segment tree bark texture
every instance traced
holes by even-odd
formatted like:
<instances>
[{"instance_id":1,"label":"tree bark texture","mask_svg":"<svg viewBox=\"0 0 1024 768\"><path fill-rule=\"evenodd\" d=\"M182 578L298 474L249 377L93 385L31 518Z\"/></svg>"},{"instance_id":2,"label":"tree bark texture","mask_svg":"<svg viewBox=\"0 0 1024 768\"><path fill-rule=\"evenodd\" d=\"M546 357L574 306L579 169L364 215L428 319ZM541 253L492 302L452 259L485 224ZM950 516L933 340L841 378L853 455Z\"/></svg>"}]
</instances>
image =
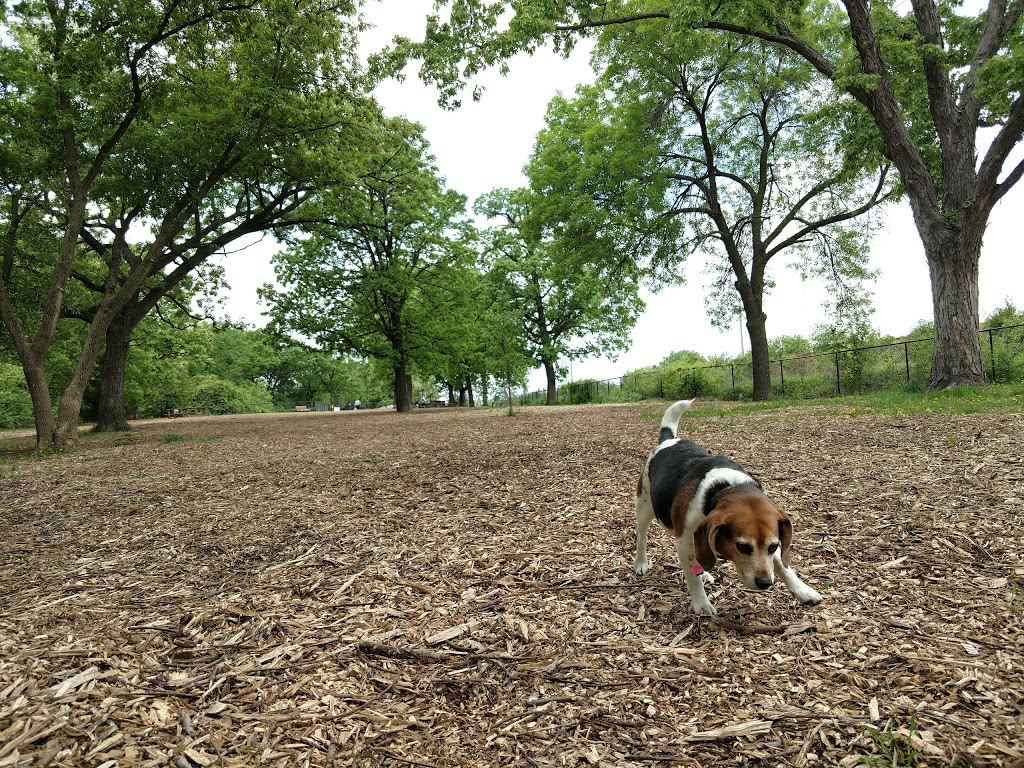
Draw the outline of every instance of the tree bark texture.
<instances>
[{"instance_id":1,"label":"tree bark texture","mask_svg":"<svg viewBox=\"0 0 1024 768\"><path fill-rule=\"evenodd\" d=\"M125 421L124 388L131 336L135 326L119 318L107 330L104 352L99 365L99 398L97 406L96 432L110 432L122 429Z\"/></svg>"},{"instance_id":2,"label":"tree bark texture","mask_svg":"<svg viewBox=\"0 0 1024 768\"><path fill-rule=\"evenodd\" d=\"M33 415L36 431L36 448L37 452L45 449L47 445L52 443L56 430L56 425L52 401L42 359L28 360L22 358L22 365L32 404Z\"/></svg>"},{"instance_id":3,"label":"tree bark texture","mask_svg":"<svg viewBox=\"0 0 1024 768\"><path fill-rule=\"evenodd\" d=\"M942 389L959 386L985 386L988 382L987 373L982 354L979 331L979 268L981 240L984 224L962 228L935 242L925 242L932 291L935 338L929 388Z\"/></svg>"},{"instance_id":4,"label":"tree bark texture","mask_svg":"<svg viewBox=\"0 0 1024 768\"><path fill-rule=\"evenodd\" d=\"M753 390L752 398L755 402L769 399L771 395L771 383L770 356L767 335L766 324L767 316L760 309L756 309L752 312L748 311L746 323L749 340L751 345Z\"/></svg>"},{"instance_id":5,"label":"tree bark texture","mask_svg":"<svg viewBox=\"0 0 1024 768\"><path fill-rule=\"evenodd\" d=\"M546 403L549 405L556 405L558 401L557 398L557 382L554 362L548 359L544 359L543 362L546 378Z\"/></svg>"},{"instance_id":6,"label":"tree bark texture","mask_svg":"<svg viewBox=\"0 0 1024 768\"><path fill-rule=\"evenodd\" d=\"M406 373L406 369L404 365L396 365L394 369L394 395L396 411L401 412L410 412L412 409L412 385L411 376Z\"/></svg>"}]
</instances>

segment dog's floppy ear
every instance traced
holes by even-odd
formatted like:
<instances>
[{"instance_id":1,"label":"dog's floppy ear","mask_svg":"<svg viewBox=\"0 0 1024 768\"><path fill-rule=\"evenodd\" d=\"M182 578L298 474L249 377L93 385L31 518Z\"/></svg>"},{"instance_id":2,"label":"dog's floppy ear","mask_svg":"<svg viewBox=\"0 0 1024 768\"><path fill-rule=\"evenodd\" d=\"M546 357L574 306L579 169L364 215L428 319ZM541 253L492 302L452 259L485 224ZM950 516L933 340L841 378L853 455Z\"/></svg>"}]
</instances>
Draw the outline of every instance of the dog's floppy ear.
<instances>
[{"instance_id":1,"label":"dog's floppy ear","mask_svg":"<svg viewBox=\"0 0 1024 768\"><path fill-rule=\"evenodd\" d=\"M717 564L718 553L717 542L717 536L728 533L728 527L720 513L714 513L706 517L694 532L694 543L697 560L706 571L712 571Z\"/></svg>"},{"instance_id":2,"label":"dog's floppy ear","mask_svg":"<svg viewBox=\"0 0 1024 768\"><path fill-rule=\"evenodd\" d=\"M781 558L784 565L788 568L790 567L790 551L793 535L793 528L791 520L786 513L780 510L779 515L778 529L781 546Z\"/></svg>"}]
</instances>

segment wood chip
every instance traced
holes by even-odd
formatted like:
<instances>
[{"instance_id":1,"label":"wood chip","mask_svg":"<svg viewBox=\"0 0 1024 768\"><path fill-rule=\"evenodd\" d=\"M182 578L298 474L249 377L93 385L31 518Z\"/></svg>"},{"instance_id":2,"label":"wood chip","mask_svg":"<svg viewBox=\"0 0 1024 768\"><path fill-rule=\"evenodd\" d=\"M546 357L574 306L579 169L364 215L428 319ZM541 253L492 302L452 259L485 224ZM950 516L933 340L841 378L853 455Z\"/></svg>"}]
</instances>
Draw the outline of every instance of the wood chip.
<instances>
[{"instance_id":1,"label":"wood chip","mask_svg":"<svg viewBox=\"0 0 1024 768\"><path fill-rule=\"evenodd\" d=\"M739 724L726 726L713 730L696 733L686 737L684 741L693 742L716 741L740 737L746 737L767 734L771 729L773 721L765 720L756 720Z\"/></svg>"}]
</instances>

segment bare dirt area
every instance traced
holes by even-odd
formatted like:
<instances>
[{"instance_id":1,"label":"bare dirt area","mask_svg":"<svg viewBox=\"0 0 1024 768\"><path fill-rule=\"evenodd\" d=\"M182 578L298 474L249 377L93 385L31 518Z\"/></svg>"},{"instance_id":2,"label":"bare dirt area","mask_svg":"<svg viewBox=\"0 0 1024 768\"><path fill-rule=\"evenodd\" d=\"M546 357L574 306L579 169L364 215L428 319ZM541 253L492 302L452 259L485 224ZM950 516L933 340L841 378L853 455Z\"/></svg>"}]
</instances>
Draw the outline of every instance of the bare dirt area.
<instances>
[{"instance_id":1,"label":"bare dirt area","mask_svg":"<svg viewBox=\"0 0 1024 768\"><path fill-rule=\"evenodd\" d=\"M781 587L754 595L724 566L709 593L719 618L695 618L678 577L669 535L651 531L652 571L640 580L632 574L634 493L639 470L656 437L663 403L581 408L523 408L512 419L497 409L309 413L139 422L134 433L88 437L65 455L0 463L0 766L612 766L815 765L1024 766L1024 457L1024 419L1019 415L834 416L806 409L683 419L681 433L748 466L795 521L794 568L826 598L820 606L802 607Z\"/></svg>"}]
</instances>

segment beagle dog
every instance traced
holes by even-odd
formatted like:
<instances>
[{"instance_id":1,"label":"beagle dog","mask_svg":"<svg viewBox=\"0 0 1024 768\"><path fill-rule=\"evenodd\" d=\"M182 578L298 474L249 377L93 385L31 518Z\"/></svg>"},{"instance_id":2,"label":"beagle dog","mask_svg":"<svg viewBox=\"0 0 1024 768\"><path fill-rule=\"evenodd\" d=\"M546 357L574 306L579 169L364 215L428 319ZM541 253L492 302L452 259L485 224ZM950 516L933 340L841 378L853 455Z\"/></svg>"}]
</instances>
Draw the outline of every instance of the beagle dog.
<instances>
[{"instance_id":1,"label":"beagle dog","mask_svg":"<svg viewBox=\"0 0 1024 768\"><path fill-rule=\"evenodd\" d=\"M648 456L638 485L636 506L637 544L633 570L642 577L649 569L646 544L649 527L655 519L672 533L694 612L703 616L714 616L716 612L705 592L704 583L720 558L732 561L742 582L750 589L767 591L779 578L801 603L812 605L821 602L822 596L803 582L790 567L789 553L792 540L792 524L789 517L764 494L758 481L729 458L713 455L692 441L676 437L679 419L695 400L673 402L661 420L659 443Z\"/></svg>"}]
</instances>

